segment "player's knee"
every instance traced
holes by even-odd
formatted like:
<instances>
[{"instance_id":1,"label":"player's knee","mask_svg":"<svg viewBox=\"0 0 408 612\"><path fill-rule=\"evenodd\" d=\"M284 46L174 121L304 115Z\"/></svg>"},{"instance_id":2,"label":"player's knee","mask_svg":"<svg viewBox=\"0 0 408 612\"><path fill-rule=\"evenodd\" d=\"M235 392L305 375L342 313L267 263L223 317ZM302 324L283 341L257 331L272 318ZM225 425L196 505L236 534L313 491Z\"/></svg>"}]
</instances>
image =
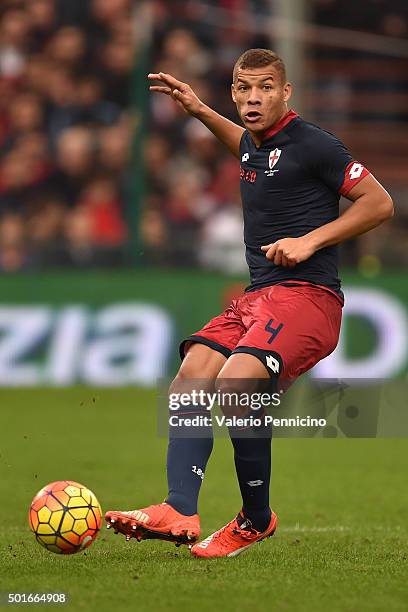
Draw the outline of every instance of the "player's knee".
<instances>
[{"instance_id":1,"label":"player's knee","mask_svg":"<svg viewBox=\"0 0 408 612\"><path fill-rule=\"evenodd\" d=\"M226 357L220 353L203 344L197 343L186 344L186 352L178 373L176 377L177 381L198 380L204 380L211 379L213 382L224 365L226 361Z\"/></svg>"},{"instance_id":2,"label":"player's knee","mask_svg":"<svg viewBox=\"0 0 408 612\"><path fill-rule=\"evenodd\" d=\"M219 401L219 407L226 416L242 416L242 412L241 408L242 402L242 394L249 392L247 381L240 379L224 378L223 376L219 376L215 382L215 388Z\"/></svg>"},{"instance_id":3,"label":"player's knee","mask_svg":"<svg viewBox=\"0 0 408 612\"><path fill-rule=\"evenodd\" d=\"M259 410L259 397L262 393L264 396L272 394L276 388L276 380L271 378L262 378L257 379L253 378L234 378L226 377L221 374L215 381L215 388L219 402L219 405L223 413L227 416L245 416L251 413L252 408Z\"/></svg>"},{"instance_id":4,"label":"player's knee","mask_svg":"<svg viewBox=\"0 0 408 612\"><path fill-rule=\"evenodd\" d=\"M192 377L189 374L188 370L180 368L180 370L172 381L169 388L169 393L179 393L191 390L187 387L187 386Z\"/></svg>"},{"instance_id":5,"label":"player's knee","mask_svg":"<svg viewBox=\"0 0 408 612\"><path fill-rule=\"evenodd\" d=\"M198 363L197 363L192 360L188 360L186 359L181 365L177 374L173 382L181 383L185 383L190 380L195 380L200 378L202 374Z\"/></svg>"},{"instance_id":6,"label":"player's knee","mask_svg":"<svg viewBox=\"0 0 408 612\"><path fill-rule=\"evenodd\" d=\"M213 390L214 384L214 377L213 379L206 377L199 365L191 361L189 362L185 361L181 366L176 376L171 383L169 393L190 393L193 391L199 391L202 389L205 391Z\"/></svg>"}]
</instances>

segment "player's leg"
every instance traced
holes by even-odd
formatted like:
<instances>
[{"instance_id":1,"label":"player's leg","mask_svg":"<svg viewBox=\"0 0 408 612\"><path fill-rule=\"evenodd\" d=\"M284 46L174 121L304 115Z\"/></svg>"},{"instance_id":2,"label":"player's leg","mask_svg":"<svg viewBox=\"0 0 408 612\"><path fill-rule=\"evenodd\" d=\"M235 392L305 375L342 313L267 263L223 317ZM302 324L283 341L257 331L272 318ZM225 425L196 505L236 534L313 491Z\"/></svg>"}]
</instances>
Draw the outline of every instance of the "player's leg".
<instances>
[{"instance_id":1,"label":"player's leg","mask_svg":"<svg viewBox=\"0 0 408 612\"><path fill-rule=\"evenodd\" d=\"M244 305L243 316L248 332L242 336L233 353L220 373L219 380L224 389L236 385L239 392L246 378L261 378L267 374L277 383L275 390L286 389L295 379L333 351L338 341L341 318L341 303L335 296L323 289L313 286L288 287L276 286L259 292L252 299L248 297ZM268 458L269 440L265 445L258 439L255 444L234 432L230 432L233 443L237 470L245 511L249 520L241 513L227 525L202 542L192 547L192 554L202 557L235 556L256 542L272 534L276 527L276 516L272 513L270 523L264 532L254 529L250 516L261 530L267 519L266 515L262 516L268 501L270 465ZM252 470L255 466L257 474L264 474L264 478L256 477L252 483ZM270 434L265 430L262 437L266 440ZM262 480L268 480L268 487L264 489ZM255 483L253 494L250 489Z\"/></svg>"},{"instance_id":2,"label":"player's leg","mask_svg":"<svg viewBox=\"0 0 408 612\"><path fill-rule=\"evenodd\" d=\"M170 393L187 393L192 397L192 391L213 392L215 380L244 331L240 316L235 312L234 302L225 312L211 320L204 328L181 343L180 354L183 361L179 372L171 386ZM173 508L187 516L196 515L198 497L205 471L206 465L213 447L212 424L179 427L180 419L176 420L174 427L170 424L169 431L169 443L167 459L167 470L169 490L167 501ZM209 420L210 413L205 405L183 406L183 416L197 416Z\"/></svg>"},{"instance_id":3,"label":"player's leg","mask_svg":"<svg viewBox=\"0 0 408 612\"><path fill-rule=\"evenodd\" d=\"M263 423L259 426L243 429L239 427L230 427L229 432L234 451L234 461L243 503L242 510L244 517L250 520L253 527L259 532L264 532L270 523L271 513L269 502L269 489L271 473L271 449L272 427ZM217 380L217 386L221 392L233 390L239 393L243 391L249 393L259 391L261 380L270 380L270 375L262 362L256 357L249 354L242 353L231 355L221 371ZM263 421L264 413L260 411L255 412L250 410L249 413ZM276 390L277 378L276 376L269 389Z\"/></svg>"},{"instance_id":4,"label":"player's leg","mask_svg":"<svg viewBox=\"0 0 408 612\"><path fill-rule=\"evenodd\" d=\"M165 502L130 511L108 511L105 516L108 528L113 527L115 531L125 534L128 541L132 536L140 541L144 539L160 539L174 542L178 544L197 540L200 533L200 524L197 512L197 501L206 465L212 450L213 443L212 428L205 425L201 428L169 427L169 442L167 458L168 496ZM202 344L192 343L186 349L185 358L176 377L170 387L169 394L190 393L197 384L205 391L212 391L215 379L227 359L222 353ZM195 406L183 406L183 412L188 412L187 416L194 416L197 410Z\"/></svg>"},{"instance_id":5,"label":"player's leg","mask_svg":"<svg viewBox=\"0 0 408 612\"><path fill-rule=\"evenodd\" d=\"M242 500L242 508L236 517L220 530L192 548L192 555L200 557L236 556L253 544L273 535L277 526L277 518L270 508L269 501L269 491L271 471L271 443L272 433L271 426L263 423L258 427L229 427L229 432L234 451L234 459ZM232 354L219 374L216 383L216 388L220 395L234 393L238 395L259 391L262 381L270 380L270 374L262 362L252 354ZM257 413L256 417L262 421L264 413ZM268 386L270 392L277 385L273 384ZM235 412L239 416L244 416L237 408ZM235 411L228 408L230 414Z\"/></svg>"},{"instance_id":6,"label":"player's leg","mask_svg":"<svg viewBox=\"0 0 408 612\"><path fill-rule=\"evenodd\" d=\"M210 414L205 404L192 401L190 405L183 404L182 408L176 411L169 410L169 442L167 456L168 495L166 502L183 515L190 516L197 514L198 497L208 461L213 447L213 435L212 428L209 418ZM169 393L174 399L184 394L184 398L191 397L193 392L199 392L210 393L214 391L214 383L226 360L224 355L202 344L192 343L186 350L185 357L178 373L171 385ZM184 425L184 419L195 418L200 424Z\"/></svg>"}]
</instances>

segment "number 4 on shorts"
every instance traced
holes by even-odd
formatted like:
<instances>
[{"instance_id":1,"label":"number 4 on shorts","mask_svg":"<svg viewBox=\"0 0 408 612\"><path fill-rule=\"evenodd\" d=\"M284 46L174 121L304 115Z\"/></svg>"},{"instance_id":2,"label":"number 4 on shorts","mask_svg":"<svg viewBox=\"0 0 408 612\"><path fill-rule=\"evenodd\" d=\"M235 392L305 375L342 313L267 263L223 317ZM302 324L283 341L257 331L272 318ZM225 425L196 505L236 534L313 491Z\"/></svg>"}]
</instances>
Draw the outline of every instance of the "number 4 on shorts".
<instances>
[{"instance_id":1,"label":"number 4 on shorts","mask_svg":"<svg viewBox=\"0 0 408 612\"><path fill-rule=\"evenodd\" d=\"M266 341L270 344L271 344L279 332L280 332L284 325L283 323L280 323L277 327L273 328L272 325L274 321L274 319L270 319L268 323L267 323L265 327L265 331L269 332L271 335L269 339Z\"/></svg>"}]
</instances>

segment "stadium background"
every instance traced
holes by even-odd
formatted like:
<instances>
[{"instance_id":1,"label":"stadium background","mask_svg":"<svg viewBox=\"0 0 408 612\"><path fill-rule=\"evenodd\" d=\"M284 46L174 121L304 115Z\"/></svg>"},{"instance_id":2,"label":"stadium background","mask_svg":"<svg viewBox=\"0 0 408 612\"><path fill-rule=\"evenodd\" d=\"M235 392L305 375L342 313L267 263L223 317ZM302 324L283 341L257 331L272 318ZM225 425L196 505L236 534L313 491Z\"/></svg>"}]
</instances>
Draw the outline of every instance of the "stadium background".
<instances>
[{"instance_id":1,"label":"stadium background","mask_svg":"<svg viewBox=\"0 0 408 612\"><path fill-rule=\"evenodd\" d=\"M218 564L222 593L206 565L201 576L186 562L189 581L174 595L182 553L163 552L155 543L135 558L126 545L103 536L86 556L67 561L42 554L27 532L25 511L38 487L64 477L79 479L96 491L104 508L152 503L164 488L165 440L156 438L155 379L176 372L178 341L222 309L247 282L243 251L237 165L203 126L177 109L167 97L149 95L146 73L161 69L191 83L201 98L231 119L237 120L229 95L232 65L244 49L256 46L272 47L285 57L295 89L293 107L306 118L337 134L393 195L397 214L385 226L340 246L341 270L346 298L345 316L340 347L314 371L313 376L405 379L408 371L408 184L406 171L408 147L408 10L403 0L360 0L350 4L335 0L173 0L1 0L0 13L0 403L4 425L0 442L0 490L4 514L13 517L2 531L1 589L66 588L74 599L76 609L130 609L137 589L148 597L139 609L179 609L194 597L196 610L212 608L215 596L228 609L247 606L261 611L270 566L286 603L278 610L363 609L361 597L374 609L403 609L402 551L406 545L406 505L401 493L406 487L406 445L404 440L349 441L313 441L277 441L274 500L282 517L282 531L271 552L254 555L260 598L253 602L253 572L239 559L241 592L225 587L234 576ZM205 534L220 526L219 498L226 500L221 519L227 520L238 499L232 476L231 454L228 445L219 447L203 493ZM374 546L385 516L391 527ZM303 582L309 598L299 605ZM302 545L302 562L292 555ZM104 589L115 580L116 588Z\"/></svg>"},{"instance_id":2,"label":"stadium background","mask_svg":"<svg viewBox=\"0 0 408 612\"><path fill-rule=\"evenodd\" d=\"M341 246L341 267L346 295L346 313L340 349L316 374L331 374L341 361L341 375L384 377L406 374L408 285L405 281L408 218L406 165L408 144L407 41L407 9L402 1L363 0L356 8L328 0L281 2L234 0L222 2L132 2L124 0L81 2L62 0L4 0L0 14L0 296L0 384L151 384L157 376L173 373L177 366L177 341L218 312L246 282L237 163L198 121L184 114L166 97L149 95L146 75L149 70L165 70L192 84L203 99L234 121L237 117L229 96L232 64L244 48L269 45L285 56L295 88L293 107L305 117L336 133L392 193L398 214L383 227Z\"/></svg>"}]
</instances>

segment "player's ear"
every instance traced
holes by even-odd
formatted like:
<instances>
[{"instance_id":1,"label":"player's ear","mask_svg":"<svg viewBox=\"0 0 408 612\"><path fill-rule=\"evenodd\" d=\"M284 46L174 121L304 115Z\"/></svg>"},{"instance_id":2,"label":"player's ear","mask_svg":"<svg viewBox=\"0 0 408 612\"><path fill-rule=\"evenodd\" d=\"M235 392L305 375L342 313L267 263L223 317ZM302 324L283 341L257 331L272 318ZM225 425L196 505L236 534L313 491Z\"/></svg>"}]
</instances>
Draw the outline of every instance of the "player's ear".
<instances>
[{"instance_id":1,"label":"player's ear","mask_svg":"<svg viewBox=\"0 0 408 612\"><path fill-rule=\"evenodd\" d=\"M292 94L292 87L291 83L287 82L287 84L286 82L283 89L284 95L284 101L287 102L288 102Z\"/></svg>"},{"instance_id":2,"label":"player's ear","mask_svg":"<svg viewBox=\"0 0 408 612\"><path fill-rule=\"evenodd\" d=\"M231 93L233 102L236 103L235 90L233 82L231 85Z\"/></svg>"}]
</instances>

